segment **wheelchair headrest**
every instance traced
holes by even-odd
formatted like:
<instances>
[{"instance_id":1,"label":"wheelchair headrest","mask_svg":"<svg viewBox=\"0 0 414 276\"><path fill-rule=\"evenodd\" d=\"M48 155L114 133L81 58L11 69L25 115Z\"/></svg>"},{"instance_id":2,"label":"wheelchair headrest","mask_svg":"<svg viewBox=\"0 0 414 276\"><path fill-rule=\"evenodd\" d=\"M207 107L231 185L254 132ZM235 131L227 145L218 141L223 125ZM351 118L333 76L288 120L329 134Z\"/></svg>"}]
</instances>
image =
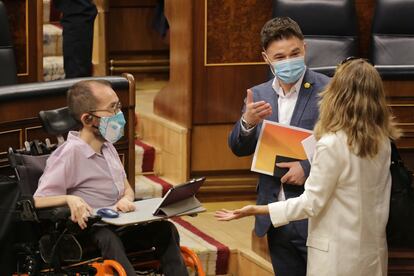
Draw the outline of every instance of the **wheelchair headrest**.
<instances>
[{"instance_id":1,"label":"wheelchair headrest","mask_svg":"<svg viewBox=\"0 0 414 276\"><path fill-rule=\"evenodd\" d=\"M40 111L39 114L42 124L46 132L52 135L61 135L67 132L76 128L79 124L72 116L69 111L69 107L64 107L56 109L44 111Z\"/></svg>"}]
</instances>

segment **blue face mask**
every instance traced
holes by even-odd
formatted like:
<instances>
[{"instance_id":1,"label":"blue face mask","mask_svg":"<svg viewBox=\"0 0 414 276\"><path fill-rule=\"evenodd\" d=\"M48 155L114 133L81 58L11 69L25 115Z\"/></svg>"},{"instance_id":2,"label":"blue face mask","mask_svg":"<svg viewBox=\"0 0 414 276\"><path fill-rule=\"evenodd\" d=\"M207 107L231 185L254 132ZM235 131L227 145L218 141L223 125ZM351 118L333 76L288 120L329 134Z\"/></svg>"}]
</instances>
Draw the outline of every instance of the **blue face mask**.
<instances>
[{"instance_id":1,"label":"blue face mask","mask_svg":"<svg viewBox=\"0 0 414 276\"><path fill-rule=\"evenodd\" d=\"M124 127L126 123L126 121L122 112L123 111L120 111L115 115L107 117L100 117L100 121L98 129L103 138L109 142L114 143L121 139L123 137L124 133Z\"/></svg>"},{"instance_id":2,"label":"blue face mask","mask_svg":"<svg viewBox=\"0 0 414 276\"><path fill-rule=\"evenodd\" d=\"M279 79L284 83L290 84L295 82L300 78L304 71L306 67L305 68L304 56L303 56L295 58L287 59L281 61L277 61L271 62L271 65L272 73Z\"/></svg>"}]
</instances>

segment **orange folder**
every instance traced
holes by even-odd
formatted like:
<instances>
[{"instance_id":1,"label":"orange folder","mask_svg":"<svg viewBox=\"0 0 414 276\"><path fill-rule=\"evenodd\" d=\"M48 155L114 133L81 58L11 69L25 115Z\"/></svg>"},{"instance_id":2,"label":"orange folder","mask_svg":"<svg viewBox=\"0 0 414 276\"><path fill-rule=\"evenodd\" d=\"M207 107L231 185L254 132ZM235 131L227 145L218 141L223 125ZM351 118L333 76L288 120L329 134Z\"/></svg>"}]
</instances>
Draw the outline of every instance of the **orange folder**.
<instances>
[{"instance_id":1,"label":"orange folder","mask_svg":"<svg viewBox=\"0 0 414 276\"><path fill-rule=\"evenodd\" d=\"M261 131L256 147L253 159L251 170L257 172L273 176L274 172L276 156L283 156L303 160L307 159L307 156L301 142L312 134L312 131L305 129L282 124L265 120L263 123Z\"/></svg>"}]
</instances>

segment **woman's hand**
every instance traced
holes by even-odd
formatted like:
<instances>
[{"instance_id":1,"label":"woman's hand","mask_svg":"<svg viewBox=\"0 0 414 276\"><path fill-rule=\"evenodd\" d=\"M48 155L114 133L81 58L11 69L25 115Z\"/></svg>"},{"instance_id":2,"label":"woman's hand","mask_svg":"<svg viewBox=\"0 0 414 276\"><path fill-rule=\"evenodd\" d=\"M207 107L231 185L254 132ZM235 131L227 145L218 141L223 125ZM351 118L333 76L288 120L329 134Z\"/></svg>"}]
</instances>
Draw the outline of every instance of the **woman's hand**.
<instances>
[{"instance_id":1,"label":"woman's hand","mask_svg":"<svg viewBox=\"0 0 414 276\"><path fill-rule=\"evenodd\" d=\"M220 221L228 221L236 219L239 219L248 216L259 214L268 214L268 206L266 205L248 205L240 209L232 210L234 211L223 209L215 212L215 217Z\"/></svg>"}]
</instances>

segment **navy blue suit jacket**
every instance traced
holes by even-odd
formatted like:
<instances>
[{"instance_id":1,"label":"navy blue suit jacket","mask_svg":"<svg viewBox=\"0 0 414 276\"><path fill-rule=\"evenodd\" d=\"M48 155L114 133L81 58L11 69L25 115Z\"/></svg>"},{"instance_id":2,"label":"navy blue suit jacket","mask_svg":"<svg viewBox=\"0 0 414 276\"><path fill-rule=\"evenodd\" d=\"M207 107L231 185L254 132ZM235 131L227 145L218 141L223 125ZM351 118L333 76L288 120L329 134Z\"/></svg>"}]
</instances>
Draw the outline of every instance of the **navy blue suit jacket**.
<instances>
[{"instance_id":1,"label":"navy blue suit jacket","mask_svg":"<svg viewBox=\"0 0 414 276\"><path fill-rule=\"evenodd\" d=\"M312 130L318 118L318 108L319 94L329 81L328 77L310 70L306 70L296 104L292 116L290 125ZM241 130L240 121L237 121L229 137L229 145L234 154L238 156L246 156L254 153L262 125L261 123L247 136L241 136ZM280 189L280 178L268 175L260 174L257 189L258 196L257 201L257 205L266 205L269 203L277 201L277 197ZM252 88L254 102L263 100L270 104L272 108L272 115L265 119L278 122L278 96L272 87L273 78L267 82L256 86ZM267 215L256 215L255 231L258 236L264 236L271 225L270 217ZM284 184L284 190L286 198L298 197L304 190L303 186ZM303 221L293 222L299 232L303 233L304 237L307 235L307 220L301 220ZM307 177L309 175L310 167L310 163L306 160L300 161ZM311 87L305 88L304 83L309 83Z\"/></svg>"}]
</instances>

